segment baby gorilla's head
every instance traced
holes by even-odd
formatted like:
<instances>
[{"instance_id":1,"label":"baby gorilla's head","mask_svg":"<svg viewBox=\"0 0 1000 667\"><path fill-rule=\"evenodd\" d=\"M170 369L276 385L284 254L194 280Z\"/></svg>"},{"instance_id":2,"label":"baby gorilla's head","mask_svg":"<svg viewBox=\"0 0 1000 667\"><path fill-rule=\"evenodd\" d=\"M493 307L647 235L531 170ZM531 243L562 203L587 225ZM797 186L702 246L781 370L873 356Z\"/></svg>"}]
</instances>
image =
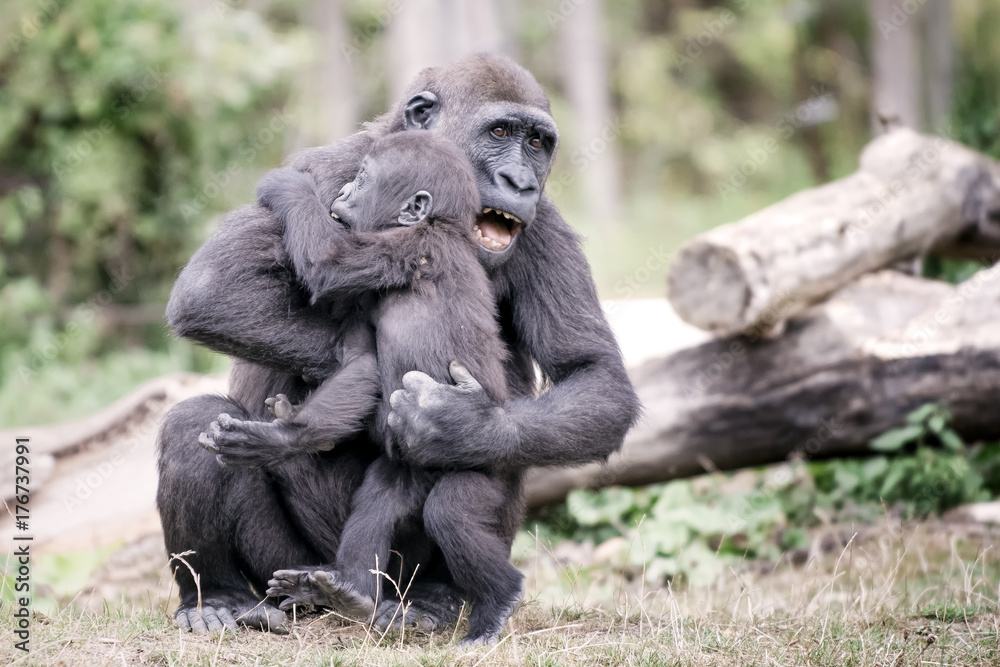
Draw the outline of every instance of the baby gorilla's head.
<instances>
[{"instance_id":1,"label":"baby gorilla's head","mask_svg":"<svg viewBox=\"0 0 1000 667\"><path fill-rule=\"evenodd\" d=\"M332 207L331 215L354 231L378 231L399 225L408 226L430 219L467 226L470 230L480 209L479 192L473 170L463 152L450 141L435 133L417 130L391 134L377 141L363 161L354 181L345 185Z\"/></svg>"}]
</instances>

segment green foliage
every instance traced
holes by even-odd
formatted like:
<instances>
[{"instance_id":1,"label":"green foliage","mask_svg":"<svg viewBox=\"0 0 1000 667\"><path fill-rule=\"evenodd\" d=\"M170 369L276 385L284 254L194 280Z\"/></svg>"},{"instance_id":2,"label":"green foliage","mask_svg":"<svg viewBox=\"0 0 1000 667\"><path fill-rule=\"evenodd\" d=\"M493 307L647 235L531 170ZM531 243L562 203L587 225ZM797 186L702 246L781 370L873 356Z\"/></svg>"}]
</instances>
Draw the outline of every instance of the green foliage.
<instances>
[{"instance_id":1,"label":"green foliage","mask_svg":"<svg viewBox=\"0 0 1000 667\"><path fill-rule=\"evenodd\" d=\"M897 452L907 445L913 443L923 445L929 437L937 439L944 447L953 452L959 452L965 446L960 436L950 428L950 414L946 408L935 404L927 404L911 412L906 418L904 426L890 430L870 442L871 449L882 452Z\"/></svg>"},{"instance_id":2,"label":"green foliage","mask_svg":"<svg viewBox=\"0 0 1000 667\"><path fill-rule=\"evenodd\" d=\"M968 447L950 425L950 414L944 407L930 404L913 411L901 426L872 440L872 448L882 453L876 457L789 464L728 475L716 474L634 489L613 486L596 491L576 490L569 495L565 504L532 517L530 534L544 540L569 539L599 543L620 536L633 546L621 561L628 566L642 566L650 582L678 576L694 585L711 584L726 566L743 559L774 559L785 550L805 548L809 540L808 529L819 523L819 513L833 521L874 521L891 508L906 518L926 516L965 503L986 500L1000 493L1000 443Z\"/></svg>"},{"instance_id":3,"label":"green foliage","mask_svg":"<svg viewBox=\"0 0 1000 667\"><path fill-rule=\"evenodd\" d=\"M930 255L923 259L923 277L939 280L953 284L959 284L970 278L984 266L978 261L940 257L936 255Z\"/></svg>"},{"instance_id":4,"label":"green foliage","mask_svg":"<svg viewBox=\"0 0 1000 667\"><path fill-rule=\"evenodd\" d=\"M958 4L957 22L961 30L962 39L958 40L958 60L952 110L952 132L956 140L995 158L1000 158L1000 45L996 39L996 27L1000 22L1000 6L989 0L973 0Z\"/></svg>"},{"instance_id":5,"label":"green foliage","mask_svg":"<svg viewBox=\"0 0 1000 667\"><path fill-rule=\"evenodd\" d=\"M641 546L630 549L624 560L633 566L643 565L647 578L652 582L679 575L694 585L710 584L728 564L743 558L769 558L778 556L782 547L798 546L802 535L795 533L780 534L787 521L784 508L786 498L794 489L791 469L781 469L768 478L760 478L751 485L734 488L728 476L712 475L693 480L680 480L638 489L611 487L596 491L576 490L570 494L563 509L553 510L536 518L535 528L540 537L602 541L620 535Z\"/></svg>"},{"instance_id":6,"label":"green foliage","mask_svg":"<svg viewBox=\"0 0 1000 667\"><path fill-rule=\"evenodd\" d=\"M37 412L9 400L18 396L59 397L74 383L78 392L96 369L123 371L105 382L119 395L150 373L207 366L202 362L172 367L164 361L203 358L167 338L161 311L176 273L204 237L213 214L246 199L261 166L277 162L282 154L281 133L291 120L281 112L288 75L299 61L296 37L278 35L255 13L228 9L183 18L175 4L162 0L51 2L16 1L0 4L0 24L6 27L0 46L0 319L5 324L0 330L0 421L8 425L65 417L67 410ZM94 406L87 399L74 406L71 390L69 412ZM146 360L134 350L150 350Z\"/></svg>"},{"instance_id":7,"label":"green foliage","mask_svg":"<svg viewBox=\"0 0 1000 667\"><path fill-rule=\"evenodd\" d=\"M996 446L966 447L962 439L950 426L950 414L944 407L928 403L907 415L905 424L889 431L872 441L871 449L897 455L891 457L879 456L861 461L840 461L835 464L823 463L813 464L813 475L821 495L819 503L839 509L849 504L868 505L882 504L900 509L905 517L918 517L945 510L959 504L989 499L997 484Z\"/></svg>"}]
</instances>

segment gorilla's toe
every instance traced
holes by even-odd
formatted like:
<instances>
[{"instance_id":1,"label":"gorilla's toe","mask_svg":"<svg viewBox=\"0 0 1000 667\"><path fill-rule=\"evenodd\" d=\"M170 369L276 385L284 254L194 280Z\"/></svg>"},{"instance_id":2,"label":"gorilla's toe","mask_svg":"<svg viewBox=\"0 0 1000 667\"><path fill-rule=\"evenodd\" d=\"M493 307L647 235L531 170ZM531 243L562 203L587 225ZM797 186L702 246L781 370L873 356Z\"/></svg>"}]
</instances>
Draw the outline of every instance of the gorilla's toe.
<instances>
[{"instance_id":1,"label":"gorilla's toe","mask_svg":"<svg viewBox=\"0 0 1000 667\"><path fill-rule=\"evenodd\" d=\"M215 597L203 600L200 610L196 604L182 604L175 613L174 617L177 627L197 633L215 632L225 629L235 631L241 626L285 635L288 631L284 626L287 617L283 612L248 595L235 595L231 597Z\"/></svg>"},{"instance_id":2,"label":"gorilla's toe","mask_svg":"<svg viewBox=\"0 0 1000 667\"><path fill-rule=\"evenodd\" d=\"M432 632L445 628L449 623L448 619L441 618L430 610L416 604L403 605L394 600L387 600L380 604L375 619L375 627L382 632L388 629L400 629L405 625L416 629L422 632Z\"/></svg>"}]
</instances>

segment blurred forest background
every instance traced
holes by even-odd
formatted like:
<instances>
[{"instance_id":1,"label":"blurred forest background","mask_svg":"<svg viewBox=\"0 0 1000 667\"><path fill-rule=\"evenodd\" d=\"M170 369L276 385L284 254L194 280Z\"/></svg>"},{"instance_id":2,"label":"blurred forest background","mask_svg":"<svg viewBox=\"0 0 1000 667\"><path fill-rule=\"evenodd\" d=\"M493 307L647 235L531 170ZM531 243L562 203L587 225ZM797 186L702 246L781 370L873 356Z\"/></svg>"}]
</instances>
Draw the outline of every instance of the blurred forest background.
<instances>
[{"instance_id":1,"label":"blurred forest background","mask_svg":"<svg viewBox=\"0 0 1000 667\"><path fill-rule=\"evenodd\" d=\"M0 426L59 422L91 413L148 379L174 370L223 371L227 360L169 335L162 313L175 275L227 210L253 200L255 181L292 151L340 138L385 109L420 68L453 60L466 52L491 49L508 53L533 72L551 96L562 145L547 190L584 237L599 288L606 300L664 295L665 265L658 259L701 230L737 219L799 190L853 171L860 149L878 130L877 109L894 114L905 124L945 135L1000 158L1000 4L992 0L915 1L863 0L557 0L502 2L498 0L240 0L207 2L155 0L9 0L0 5Z\"/></svg>"}]
</instances>

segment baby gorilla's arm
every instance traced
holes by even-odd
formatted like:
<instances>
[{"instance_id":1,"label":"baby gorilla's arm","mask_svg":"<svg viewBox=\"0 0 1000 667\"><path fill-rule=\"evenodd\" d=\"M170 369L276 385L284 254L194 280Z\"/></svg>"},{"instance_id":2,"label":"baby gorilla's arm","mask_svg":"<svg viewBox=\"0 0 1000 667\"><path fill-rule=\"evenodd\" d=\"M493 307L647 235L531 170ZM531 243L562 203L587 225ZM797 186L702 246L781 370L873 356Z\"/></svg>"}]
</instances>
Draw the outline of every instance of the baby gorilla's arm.
<instances>
[{"instance_id":1,"label":"baby gorilla's arm","mask_svg":"<svg viewBox=\"0 0 1000 667\"><path fill-rule=\"evenodd\" d=\"M313 303L329 298L336 299L353 298L368 292L410 286L418 271L430 269L418 249L423 231L414 228L398 227L376 232L351 231L333 219L318 195L315 181L311 174L287 168L270 171L260 182L257 190L259 203L268 207L285 227L285 243L295 271L310 292Z\"/></svg>"},{"instance_id":2,"label":"baby gorilla's arm","mask_svg":"<svg viewBox=\"0 0 1000 667\"><path fill-rule=\"evenodd\" d=\"M356 296L367 292L409 287L420 274L433 270L420 248L431 245L422 238L427 230L413 227L395 227L384 231L372 232L352 232L344 236L321 263L326 269L317 273L317 278L310 286L314 303L329 298Z\"/></svg>"},{"instance_id":3,"label":"baby gorilla's arm","mask_svg":"<svg viewBox=\"0 0 1000 667\"><path fill-rule=\"evenodd\" d=\"M322 260L333 254L350 232L330 216L330 211L320 198L314 177L309 173L290 168L274 169L264 176L258 184L257 190L258 202L271 210L274 216L284 226L283 237L286 251L291 259L294 271L316 300L313 287L323 274L337 268Z\"/></svg>"},{"instance_id":4,"label":"baby gorilla's arm","mask_svg":"<svg viewBox=\"0 0 1000 667\"><path fill-rule=\"evenodd\" d=\"M348 358L339 372L323 382L303 404L295 409L282 394L268 401L269 407L277 419L270 422L242 421L222 413L199 438L199 444L216 455L220 464L228 466L255 467L270 467L291 456L328 450L361 431L377 404L380 386L376 359L373 347Z\"/></svg>"}]
</instances>

